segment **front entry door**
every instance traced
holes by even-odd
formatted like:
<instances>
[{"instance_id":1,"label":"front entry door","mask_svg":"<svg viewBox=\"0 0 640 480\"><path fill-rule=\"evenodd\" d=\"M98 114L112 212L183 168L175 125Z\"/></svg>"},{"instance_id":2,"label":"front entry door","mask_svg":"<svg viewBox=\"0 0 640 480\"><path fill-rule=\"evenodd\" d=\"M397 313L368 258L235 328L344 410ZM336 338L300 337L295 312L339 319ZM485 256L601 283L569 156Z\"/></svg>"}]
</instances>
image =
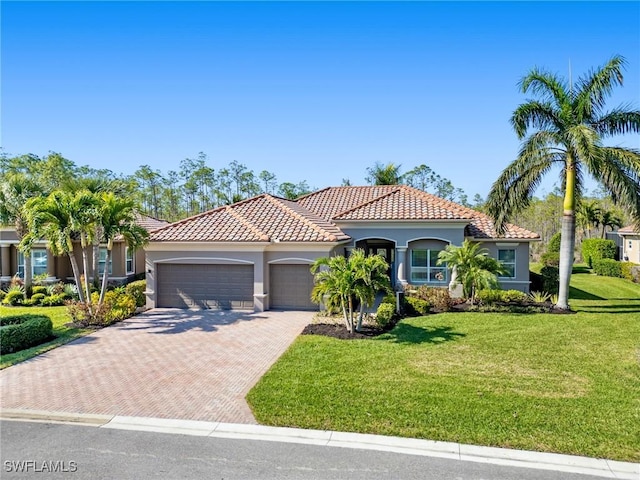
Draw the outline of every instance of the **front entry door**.
<instances>
[{"instance_id":1,"label":"front entry door","mask_svg":"<svg viewBox=\"0 0 640 480\"><path fill-rule=\"evenodd\" d=\"M381 255L385 260L389 266L387 273L393 286L395 284L394 273L395 249L393 245L388 243L384 244L370 243L367 242L364 247L365 253L367 255Z\"/></svg>"}]
</instances>

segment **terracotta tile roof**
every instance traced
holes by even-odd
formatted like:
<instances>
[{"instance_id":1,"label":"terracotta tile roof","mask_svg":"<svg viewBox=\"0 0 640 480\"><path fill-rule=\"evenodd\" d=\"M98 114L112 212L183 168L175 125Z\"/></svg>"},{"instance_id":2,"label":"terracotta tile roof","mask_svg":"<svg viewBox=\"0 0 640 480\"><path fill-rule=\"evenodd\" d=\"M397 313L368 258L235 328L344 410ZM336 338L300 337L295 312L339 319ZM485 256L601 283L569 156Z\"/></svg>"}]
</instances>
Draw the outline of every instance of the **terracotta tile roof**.
<instances>
[{"instance_id":1,"label":"terracotta tile roof","mask_svg":"<svg viewBox=\"0 0 640 480\"><path fill-rule=\"evenodd\" d=\"M194 241L225 242L268 242L272 241L287 242L332 242L350 239L332 223L328 222L294 202L264 194L229 206L221 207L169 225L152 233L150 241Z\"/></svg>"},{"instance_id":2,"label":"terracotta tile roof","mask_svg":"<svg viewBox=\"0 0 640 480\"><path fill-rule=\"evenodd\" d=\"M631 234L640 232L640 229L637 229L633 226L635 225L628 225L627 227L621 228L616 232L626 234Z\"/></svg>"},{"instance_id":3,"label":"terracotta tile roof","mask_svg":"<svg viewBox=\"0 0 640 480\"><path fill-rule=\"evenodd\" d=\"M485 214L411 187L400 185L390 186L330 187L305 196L295 201L288 200L266 194L200 214L161 228L152 233L150 241L266 242L272 241L289 242L332 242L350 239L339 227L340 222L376 220L438 221L457 220L468 223L465 230L466 235L481 239L497 238L516 239L539 239L537 234L513 225L507 225L506 235L497 237L491 219Z\"/></svg>"},{"instance_id":4,"label":"terracotta tile roof","mask_svg":"<svg viewBox=\"0 0 640 480\"><path fill-rule=\"evenodd\" d=\"M135 223L144 228L148 231L151 232L159 228L161 228L169 224L169 222L162 220L140 213L136 213L136 218Z\"/></svg>"},{"instance_id":5,"label":"terracotta tile roof","mask_svg":"<svg viewBox=\"0 0 640 480\"><path fill-rule=\"evenodd\" d=\"M490 217L480 212L420 190L404 185L393 185L395 186L332 187L310 194L298 200L305 207L336 222L352 220L422 220L426 221L459 220L470 220L469 224L466 228L466 235L480 239L497 238L520 239L539 239L539 235L511 224L507 224L505 235L501 237L497 235Z\"/></svg>"}]
</instances>

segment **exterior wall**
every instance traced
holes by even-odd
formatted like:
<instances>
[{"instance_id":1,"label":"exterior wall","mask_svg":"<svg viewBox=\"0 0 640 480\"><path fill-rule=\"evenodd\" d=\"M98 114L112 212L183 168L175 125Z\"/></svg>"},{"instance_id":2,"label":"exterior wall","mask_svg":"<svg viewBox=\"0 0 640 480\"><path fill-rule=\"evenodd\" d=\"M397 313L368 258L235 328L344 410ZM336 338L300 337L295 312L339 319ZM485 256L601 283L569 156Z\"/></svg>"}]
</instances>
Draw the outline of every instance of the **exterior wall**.
<instances>
[{"instance_id":1,"label":"exterior wall","mask_svg":"<svg viewBox=\"0 0 640 480\"><path fill-rule=\"evenodd\" d=\"M623 241L622 250L622 260L640 264L640 234L625 234L622 237Z\"/></svg>"},{"instance_id":2,"label":"exterior wall","mask_svg":"<svg viewBox=\"0 0 640 480\"><path fill-rule=\"evenodd\" d=\"M529 293L530 288L529 271L529 242L519 242L499 241L497 242L483 242L481 246L488 250L490 256L497 259L499 249L516 249L516 255L515 278L499 278L501 287L506 290L517 290Z\"/></svg>"}]
</instances>

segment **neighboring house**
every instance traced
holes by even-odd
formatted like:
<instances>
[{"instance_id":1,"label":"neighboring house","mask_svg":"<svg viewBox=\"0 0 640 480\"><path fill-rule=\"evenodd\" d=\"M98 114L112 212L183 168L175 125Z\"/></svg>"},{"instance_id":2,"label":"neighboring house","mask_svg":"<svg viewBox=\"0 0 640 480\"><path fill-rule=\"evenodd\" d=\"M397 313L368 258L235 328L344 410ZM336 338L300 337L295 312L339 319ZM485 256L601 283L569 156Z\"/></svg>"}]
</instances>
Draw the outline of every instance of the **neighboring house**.
<instances>
[{"instance_id":1,"label":"neighboring house","mask_svg":"<svg viewBox=\"0 0 640 480\"><path fill-rule=\"evenodd\" d=\"M618 230L617 233L622 241L621 257L619 258L623 261L628 261L636 264L640 264L640 231L632 226L628 226Z\"/></svg>"},{"instance_id":2,"label":"neighboring house","mask_svg":"<svg viewBox=\"0 0 640 480\"><path fill-rule=\"evenodd\" d=\"M135 252L128 248L123 240L116 239L112 253L112 259L109 268L109 280L114 283L125 283L145 272L145 255L143 250L139 249ZM47 283L53 283L58 281L73 282L73 274L70 261L67 256L54 257L48 248L46 241L36 242L31 252L32 260L32 272L33 276L47 274ZM10 282L12 277L16 275L20 277L24 277L24 254L18 250L19 240L14 227L0 227L0 284L6 284ZM136 222L149 231L168 225L168 222L138 214ZM99 275L104 272L106 260L106 246L100 247ZM83 268L80 244L76 242L74 252L82 274ZM93 271L89 275L93 277Z\"/></svg>"},{"instance_id":3,"label":"neighboring house","mask_svg":"<svg viewBox=\"0 0 640 480\"><path fill-rule=\"evenodd\" d=\"M498 237L489 216L411 187L395 186L330 187L291 201L265 194L200 214L153 231L147 250L147 307L182 307L254 309L258 311L270 309L318 309L309 299L314 280L309 268L316 258L334 255L347 255L352 248L363 248L368 253L382 254L390 265L389 275L394 285L415 284L448 287L451 275L446 267L436 265L437 254L449 244L461 245L465 238L480 242L507 267L509 274L499 280L503 288L529 291L529 243L540 239L539 235L509 224L504 237Z\"/></svg>"}]
</instances>

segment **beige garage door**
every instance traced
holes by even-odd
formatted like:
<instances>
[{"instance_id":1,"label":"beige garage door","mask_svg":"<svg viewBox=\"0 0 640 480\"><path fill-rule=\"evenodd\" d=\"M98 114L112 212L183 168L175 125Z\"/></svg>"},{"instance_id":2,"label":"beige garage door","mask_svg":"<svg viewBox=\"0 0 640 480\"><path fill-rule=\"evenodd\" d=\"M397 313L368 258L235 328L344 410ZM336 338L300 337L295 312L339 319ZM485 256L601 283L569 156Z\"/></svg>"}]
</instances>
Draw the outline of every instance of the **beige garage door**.
<instances>
[{"instance_id":1,"label":"beige garage door","mask_svg":"<svg viewBox=\"0 0 640 480\"><path fill-rule=\"evenodd\" d=\"M157 300L158 307L183 308L232 309L253 309L253 265L209 265L187 264L157 264Z\"/></svg>"},{"instance_id":2,"label":"beige garage door","mask_svg":"<svg viewBox=\"0 0 640 480\"><path fill-rule=\"evenodd\" d=\"M314 281L313 276L310 272L310 265L280 264L271 264L270 267L270 307L276 309L318 310L319 306L311 302L310 297L311 291L314 285Z\"/></svg>"}]
</instances>

